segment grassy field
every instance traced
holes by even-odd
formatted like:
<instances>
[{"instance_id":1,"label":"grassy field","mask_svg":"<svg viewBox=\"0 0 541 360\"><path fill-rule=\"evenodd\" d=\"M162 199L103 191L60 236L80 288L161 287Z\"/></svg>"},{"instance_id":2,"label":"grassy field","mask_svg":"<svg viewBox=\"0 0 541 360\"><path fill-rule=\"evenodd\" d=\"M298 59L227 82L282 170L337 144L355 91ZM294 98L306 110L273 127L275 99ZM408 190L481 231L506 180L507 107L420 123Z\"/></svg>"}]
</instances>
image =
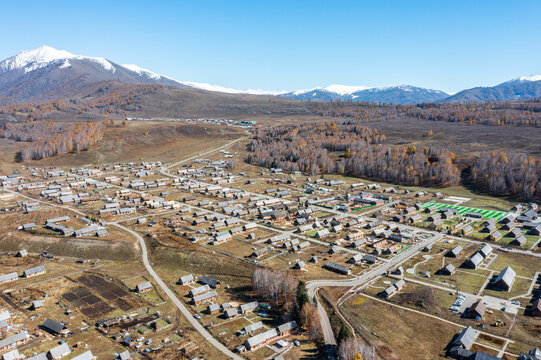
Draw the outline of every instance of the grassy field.
<instances>
[{"instance_id":1,"label":"grassy field","mask_svg":"<svg viewBox=\"0 0 541 360\"><path fill-rule=\"evenodd\" d=\"M172 162L208 150L235 139L247 135L242 129L208 124L192 124L154 121L150 122L140 121L130 121L126 126L118 125L105 129L103 140L95 146L79 153L70 153L32 162L32 166L53 166L68 167L83 166L87 164L100 164L108 162L151 160ZM0 174L9 174L21 165L15 161L22 143L0 138Z\"/></svg>"},{"instance_id":2,"label":"grassy field","mask_svg":"<svg viewBox=\"0 0 541 360\"><path fill-rule=\"evenodd\" d=\"M506 266L510 266L514 269L518 276L521 276L529 278L533 278L536 271L541 271L541 268L539 264L539 259L531 256L499 251L501 252L497 252L498 255L496 259L490 264L489 269L498 272L505 268Z\"/></svg>"},{"instance_id":3,"label":"grassy field","mask_svg":"<svg viewBox=\"0 0 541 360\"><path fill-rule=\"evenodd\" d=\"M508 213L498 211L488 210L479 209L456 205L452 205L439 203L430 202L423 205L423 208L428 208L426 207L434 206L438 208L444 207L456 209L460 215L464 215L468 212L472 212L479 213L485 218L493 218L500 219Z\"/></svg>"}]
</instances>

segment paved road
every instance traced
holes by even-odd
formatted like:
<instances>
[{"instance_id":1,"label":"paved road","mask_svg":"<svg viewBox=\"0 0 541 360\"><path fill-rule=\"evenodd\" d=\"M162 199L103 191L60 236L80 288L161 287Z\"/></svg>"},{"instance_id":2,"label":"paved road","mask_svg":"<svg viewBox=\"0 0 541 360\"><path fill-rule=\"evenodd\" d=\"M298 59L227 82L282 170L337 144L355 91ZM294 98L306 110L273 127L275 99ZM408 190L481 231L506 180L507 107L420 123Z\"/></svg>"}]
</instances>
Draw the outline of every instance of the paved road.
<instances>
[{"instance_id":1,"label":"paved road","mask_svg":"<svg viewBox=\"0 0 541 360\"><path fill-rule=\"evenodd\" d=\"M307 283L307 288L310 300L317 294L317 289L321 287L352 287L348 292L352 291L355 287L366 284L381 275L403 263L420 251L424 247L441 239L443 235L438 233L430 238L411 247L388 261L383 263L367 273L356 278L344 280L315 280ZM318 310L323 331L325 342L328 349L332 349L336 347L336 341L326 312L322 306L318 303ZM329 351L329 359L335 359L335 351Z\"/></svg>"},{"instance_id":2,"label":"paved road","mask_svg":"<svg viewBox=\"0 0 541 360\"><path fill-rule=\"evenodd\" d=\"M225 148L239 141L246 139L248 137L242 137L216 148L212 149L203 153L198 153L198 154L188 158L182 160L172 164L165 167L160 170L164 175L171 175L169 174L164 173L165 170L176 166L206 155L210 154Z\"/></svg>"},{"instance_id":3,"label":"paved road","mask_svg":"<svg viewBox=\"0 0 541 360\"><path fill-rule=\"evenodd\" d=\"M139 242L141 248L143 263L148 272L160 287L164 291L174 304L181 312L195 329L209 342L227 357L236 360L243 360L243 358L237 355L230 350L213 337L193 316L193 315L186 307L167 286L154 270L148 260L148 253L144 239L136 232L126 227L115 222L112 222L107 224L110 225L115 226L133 235ZM170 166L175 166L199 157L205 155L218 151L246 138L240 138L214 149L183 160L176 163ZM84 217L86 214L69 206L64 206L44 201L20 194L6 189L6 190L24 198L37 201L46 204L72 211Z\"/></svg>"},{"instance_id":4,"label":"paved road","mask_svg":"<svg viewBox=\"0 0 541 360\"><path fill-rule=\"evenodd\" d=\"M203 327L199 321L195 319L190 311L186 307L167 286L154 270L148 260L148 254L145 241L138 233L128 228L117 223L109 223L131 234L137 238L140 244L144 266L155 281L191 324L204 338L225 355L230 358L237 360L244 360L242 358L231 351L217 340Z\"/></svg>"},{"instance_id":5,"label":"paved road","mask_svg":"<svg viewBox=\"0 0 541 360\"><path fill-rule=\"evenodd\" d=\"M432 237L413 246L386 262L382 262L379 266L365 274L355 278L344 280L316 280L306 283L310 299L317 295L317 290L321 287L331 287L335 286L350 287L349 294L358 286L365 285L376 278L406 261L424 247L439 240L444 236L440 233L402 224L401 226L414 231L421 231L432 234ZM200 334L225 355L231 358L238 359L243 359L232 352L214 338L198 321L194 319L191 313L159 277L152 268L148 261L146 245L142 237L137 233L117 223L108 223L111 225L116 226L132 234L139 240L143 254L143 262L148 271L162 289L170 298L177 307ZM336 355L336 341L326 312L322 305L318 303L318 310L326 344L329 350L329 358L334 359ZM193 156L164 167L159 171L164 175L176 178L180 177L167 172L173 167L200 157L216 152L244 139L239 138L217 148ZM271 230L285 233L320 244L317 240L287 231ZM351 217L362 218L371 212L382 209L371 209L365 214L346 214ZM541 254L520 250L513 250L513 252L541 257ZM269 199L274 199L274 197L264 194L248 192L248 194ZM345 215L343 213L316 205L320 209L339 215ZM480 243L478 241L455 237L446 236L457 240ZM84 216L81 212L68 206L61 206L57 206L74 211ZM351 249L342 248L348 252L359 253ZM29 199L36 200L32 198L18 194ZM258 227L267 227L258 223ZM51 205L51 203L38 200L39 201ZM191 208L199 208L192 205ZM391 205L387 203L385 207ZM390 222L382 221L386 224Z\"/></svg>"}]
</instances>

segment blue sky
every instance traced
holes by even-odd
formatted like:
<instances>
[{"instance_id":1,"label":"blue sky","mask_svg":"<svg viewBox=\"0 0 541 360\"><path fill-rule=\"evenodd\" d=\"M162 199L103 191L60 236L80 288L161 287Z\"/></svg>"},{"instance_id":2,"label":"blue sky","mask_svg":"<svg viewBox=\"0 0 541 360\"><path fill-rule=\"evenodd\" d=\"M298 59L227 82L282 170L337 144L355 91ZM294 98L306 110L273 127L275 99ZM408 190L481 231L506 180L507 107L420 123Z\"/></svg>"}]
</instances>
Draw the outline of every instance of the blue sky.
<instances>
[{"instance_id":1,"label":"blue sky","mask_svg":"<svg viewBox=\"0 0 541 360\"><path fill-rule=\"evenodd\" d=\"M182 81L204 82L241 89L293 90L333 84L378 86L408 84L453 92L480 85L493 85L519 76L541 73L541 0L525 1L439 1L359 1L196 1L21 1L3 2L2 7L0 58L6 58L24 49L31 49L44 44L78 54L105 57L116 63L132 63Z\"/></svg>"}]
</instances>

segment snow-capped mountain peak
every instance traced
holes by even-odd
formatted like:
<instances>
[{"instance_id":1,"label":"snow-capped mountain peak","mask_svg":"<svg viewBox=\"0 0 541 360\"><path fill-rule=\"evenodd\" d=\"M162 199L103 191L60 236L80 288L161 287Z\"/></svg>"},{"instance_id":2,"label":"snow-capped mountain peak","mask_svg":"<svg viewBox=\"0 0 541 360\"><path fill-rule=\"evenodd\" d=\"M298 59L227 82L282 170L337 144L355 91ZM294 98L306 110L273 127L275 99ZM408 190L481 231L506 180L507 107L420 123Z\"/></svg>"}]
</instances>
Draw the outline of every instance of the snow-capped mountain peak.
<instances>
[{"instance_id":1,"label":"snow-capped mountain peak","mask_svg":"<svg viewBox=\"0 0 541 360\"><path fill-rule=\"evenodd\" d=\"M25 69L26 73L41 67L46 66L50 63L58 60L74 58L77 55L62 50L58 50L45 45L36 49L30 50L24 50L19 53L18 54L6 59L0 63L0 69L5 72L17 69Z\"/></svg>"},{"instance_id":2,"label":"snow-capped mountain peak","mask_svg":"<svg viewBox=\"0 0 541 360\"><path fill-rule=\"evenodd\" d=\"M323 90L336 93L339 95L349 95L358 91L366 90L371 88L372 87L364 86L354 86L335 84L333 84L323 88Z\"/></svg>"},{"instance_id":3,"label":"snow-capped mountain peak","mask_svg":"<svg viewBox=\"0 0 541 360\"><path fill-rule=\"evenodd\" d=\"M56 62L62 62L62 69L70 66L69 59L76 59L89 60L100 64L104 69L114 73L116 69L109 61L104 58L76 55L64 50L58 50L49 46L44 45L40 47L32 50L24 50L19 53L18 54L6 59L0 63L0 71L3 73L14 70L20 69L27 73L50 65Z\"/></svg>"},{"instance_id":4,"label":"snow-capped mountain peak","mask_svg":"<svg viewBox=\"0 0 541 360\"><path fill-rule=\"evenodd\" d=\"M324 87L319 87L294 91L292 94L295 95L300 95L316 91L325 91L336 94L342 96L346 95L350 95L355 92L364 90L371 89L371 87L363 86L353 86L347 85L334 84Z\"/></svg>"}]
</instances>

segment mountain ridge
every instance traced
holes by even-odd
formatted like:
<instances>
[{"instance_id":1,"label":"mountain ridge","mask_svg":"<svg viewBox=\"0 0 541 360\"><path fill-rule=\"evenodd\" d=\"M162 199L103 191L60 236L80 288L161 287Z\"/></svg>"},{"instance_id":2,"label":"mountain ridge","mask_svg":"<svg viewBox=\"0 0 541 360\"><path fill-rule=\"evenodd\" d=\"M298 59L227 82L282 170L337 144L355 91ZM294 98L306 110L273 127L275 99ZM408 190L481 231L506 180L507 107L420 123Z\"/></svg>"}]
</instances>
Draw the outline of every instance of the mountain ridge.
<instances>
[{"instance_id":1,"label":"mountain ridge","mask_svg":"<svg viewBox=\"0 0 541 360\"><path fill-rule=\"evenodd\" d=\"M254 89L240 90L213 84L188 81L179 81L133 64L118 64L103 57L93 57L75 54L44 45L32 50L24 50L0 62L0 105L18 102L35 101L42 101L76 95L102 81L116 81L123 83L157 84L170 86L187 87L208 91L242 95L259 95L285 97L289 99L307 101L359 101L408 105L429 102L472 102L522 100L541 97L541 75L522 76L491 87L477 87L460 91L454 94L449 94L440 90L430 89L409 85L402 85L378 87L334 84L323 87L290 91L270 91Z\"/></svg>"}]
</instances>

